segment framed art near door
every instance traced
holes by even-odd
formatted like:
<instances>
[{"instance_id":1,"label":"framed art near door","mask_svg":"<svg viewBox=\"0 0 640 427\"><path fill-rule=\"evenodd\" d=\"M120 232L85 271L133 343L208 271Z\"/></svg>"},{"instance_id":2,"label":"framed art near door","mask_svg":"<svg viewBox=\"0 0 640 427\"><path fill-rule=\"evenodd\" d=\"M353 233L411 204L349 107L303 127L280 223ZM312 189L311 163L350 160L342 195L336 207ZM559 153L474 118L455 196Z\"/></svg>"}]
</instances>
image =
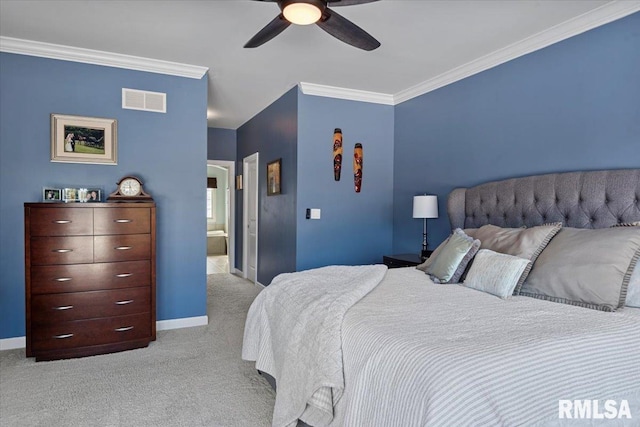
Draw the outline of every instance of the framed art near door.
<instances>
[{"instance_id":1,"label":"framed art near door","mask_svg":"<svg viewBox=\"0 0 640 427\"><path fill-rule=\"evenodd\" d=\"M267 164L267 195L269 196L279 194L281 194L281 158Z\"/></svg>"}]
</instances>

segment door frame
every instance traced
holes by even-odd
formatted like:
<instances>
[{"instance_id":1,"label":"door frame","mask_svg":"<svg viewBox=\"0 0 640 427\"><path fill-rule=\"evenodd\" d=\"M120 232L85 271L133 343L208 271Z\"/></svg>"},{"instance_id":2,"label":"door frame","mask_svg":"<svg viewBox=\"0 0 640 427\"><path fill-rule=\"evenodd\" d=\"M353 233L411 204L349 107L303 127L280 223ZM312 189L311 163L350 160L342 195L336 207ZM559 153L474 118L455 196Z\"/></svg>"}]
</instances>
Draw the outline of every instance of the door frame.
<instances>
[{"instance_id":1,"label":"door frame","mask_svg":"<svg viewBox=\"0 0 640 427\"><path fill-rule=\"evenodd\" d=\"M212 165L225 167L227 170L227 183L229 190L229 206L227 207L229 212L228 225L228 240L229 244L227 249L227 253L229 266L229 272L232 274L236 272L235 265L235 216L236 208L235 197L235 161L213 160L207 160L207 165Z\"/></svg>"},{"instance_id":2,"label":"door frame","mask_svg":"<svg viewBox=\"0 0 640 427\"><path fill-rule=\"evenodd\" d=\"M243 277L251 281L255 284L258 284L258 252L259 222L259 153L257 152L248 156L243 159L243 265L243 269L242 273ZM255 231L256 235L255 244L255 252L256 256L255 269L255 278L248 277L248 257L249 237L247 232L249 225L249 218L247 206L249 205L248 200L251 186L255 189L255 193L256 220ZM250 182L248 175L248 163L256 163L256 172L254 182Z\"/></svg>"}]
</instances>

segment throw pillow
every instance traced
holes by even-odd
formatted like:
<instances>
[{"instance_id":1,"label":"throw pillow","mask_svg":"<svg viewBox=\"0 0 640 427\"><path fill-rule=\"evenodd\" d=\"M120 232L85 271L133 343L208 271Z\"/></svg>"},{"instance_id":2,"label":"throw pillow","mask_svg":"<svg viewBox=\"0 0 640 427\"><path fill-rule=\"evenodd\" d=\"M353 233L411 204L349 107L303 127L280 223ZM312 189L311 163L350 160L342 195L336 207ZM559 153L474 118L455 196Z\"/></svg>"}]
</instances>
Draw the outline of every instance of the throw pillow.
<instances>
[{"instance_id":1,"label":"throw pillow","mask_svg":"<svg viewBox=\"0 0 640 427\"><path fill-rule=\"evenodd\" d=\"M540 255L519 294L528 296L605 311L614 311L625 304L627 290L631 276L640 255L640 227L618 227L614 228L590 229L563 228L554 238Z\"/></svg>"},{"instance_id":2,"label":"throw pillow","mask_svg":"<svg viewBox=\"0 0 640 427\"><path fill-rule=\"evenodd\" d=\"M529 273L532 266L540 254L562 227L562 223L554 223L528 228L503 228L492 225L485 225L477 229L468 230L467 234L481 241L481 249L488 249L492 251L515 256L532 261L529 265L523 272L517 283L515 290L515 295L518 295L521 287Z\"/></svg>"},{"instance_id":3,"label":"throw pillow","mask_svg":"<svg viewBox=\"0 0 640 427\"><path fill-rule=\"evenodd\" d=\"M478 252L463 284L464 286L492 294L504 299L512 295L520 277L525 269L532 263L527 259L495 252L487 249L483 249Z\"/></svg>"},{"instance_id":4,"label":"throw pillow","mask_svg":"<svg viewBox=\"0 0 640 427\"><path fill-rule=\"evenodd\" d=\"M450 283L457 282L462 274L468 263L473 257L480 247L480 243L477 239L473 239L468 236L460 229L456 229L450 237L438 249L432 256L433 261L426 267L425 271L432 279L435 283Z\"/></svg>"}]
</instances>

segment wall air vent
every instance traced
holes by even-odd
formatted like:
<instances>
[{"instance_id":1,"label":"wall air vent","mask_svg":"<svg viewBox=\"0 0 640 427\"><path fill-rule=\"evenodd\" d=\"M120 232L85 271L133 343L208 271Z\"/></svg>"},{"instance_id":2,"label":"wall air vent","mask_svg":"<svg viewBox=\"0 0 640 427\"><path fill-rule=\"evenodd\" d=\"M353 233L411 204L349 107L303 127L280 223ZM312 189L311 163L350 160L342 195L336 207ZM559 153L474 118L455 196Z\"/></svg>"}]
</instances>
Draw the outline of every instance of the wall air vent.
<instances>
[{"instance_id":1,"label":"wall air vent","mask_svg":"<svg viewBox=\"0 0 640 427\"><path fill-rule=\"evenodd\" d=\"M164 93L146 91L124 88L122 90L122 109L130 109L147 111L152 112L166 113L166 94Z\"/></svg>"}]
</instances>

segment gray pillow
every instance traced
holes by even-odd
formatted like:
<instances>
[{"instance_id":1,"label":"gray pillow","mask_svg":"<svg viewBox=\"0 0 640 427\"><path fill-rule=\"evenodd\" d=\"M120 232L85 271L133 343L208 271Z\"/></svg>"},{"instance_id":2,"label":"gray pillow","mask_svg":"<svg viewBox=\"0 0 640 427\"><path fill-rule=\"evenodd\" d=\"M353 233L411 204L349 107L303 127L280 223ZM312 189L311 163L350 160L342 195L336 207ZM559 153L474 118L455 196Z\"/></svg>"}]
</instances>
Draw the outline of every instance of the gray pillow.
<instances>
[{"instance_id":1,"label":"gray pillow","mask_svg":"<svg viewBox=\"0 0 640 427\"><path fill-rule=\"evenodd\" d=\"M492 225L485 225L477 229L469 229L465 231L468 235L481 241L481 249L488 249L496 252L515 256L532 261L523 272L517 283L515 290L515 295L518 295L521 287L529 273L532 265L534 264L539 255L562 227L562 223L552 223L539 226L535 226L530 228L503 228Z\"/></svg>"},{"instance_id":2,"label":"gray pillow","mask_svg":"<svg viewBox=\"0 0 640 427\"><path fill-rule=\"evenodd\" d=\"M612 227L635 227L640 226L640 221L636 221L634 222L622 223L618 223L611 226Z\"/></svg>"},{"instance_id":3,"label":"gray pillow","mask_svg":"<svg viewBox=\"0 0 640 427\"><path fill-rule=\"evenodd\" d=\"M512 295L515 287L524 270L532 263L526 259L510 255L499 253L487 249L483 249L478 252L463 284L465 286L492 294L504 299Z\"/></svg>"},{"instance_id":4,"label":"gray pillow","mask_svg":"<svg viewBox=\"0 0 640 427\"><path fill-rule=\"evenodd\" d=\"M520 291L521 295L605 311L614 311L624 305L628 286L631 276L640 255L640 227L618 227L617 228L587 229L563 228L540 255Z\"/></svg>"},{"instance_id":5,"label":"gray pillow","mask_svg":"<svg viewBox=\"0 0 640 427\"><path fill-rule=\"evenodd\" d=\"M450 237L437 248L429 259L418 268L424 268L424 270L432 279L436 283L457 283L469 262L480 248L480 241L471 238L458 228L453 233Z\"/></svg>"}]
</instances>

